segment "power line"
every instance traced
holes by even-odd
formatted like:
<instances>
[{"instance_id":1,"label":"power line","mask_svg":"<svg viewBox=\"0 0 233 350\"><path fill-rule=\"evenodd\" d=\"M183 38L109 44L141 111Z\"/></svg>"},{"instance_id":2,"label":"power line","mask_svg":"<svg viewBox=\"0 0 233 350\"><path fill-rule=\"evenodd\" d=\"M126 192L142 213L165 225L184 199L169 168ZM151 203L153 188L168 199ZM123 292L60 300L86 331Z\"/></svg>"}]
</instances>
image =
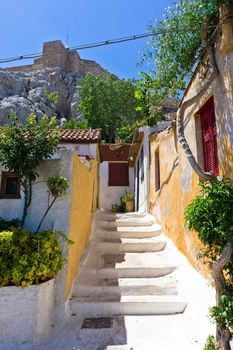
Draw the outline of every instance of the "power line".
<instances>
[{"instance_id":1,"label":"power line","mask_svg":"<svg viewBox=\"0 0 233 350\"><path fill-rule=\"evenodd\" d=\"M165 34L169 34L174 32L195 31L193 27L191 28L187 26L186 27L182 27L178 29L174 28L157 31L156 31L124 37L108 40L92 43L81 45L76 46L68 48L65 50L72 51L76 51L93 48L109 45L118 44L120 43L132 41L154 36ZM30 59L34 59L42 57L42 53L36 53L34 54L28 54L12 57L0 59L0 64L7 63L15 61ZM211 25L213 26L208 26L208 28L214 28L217 26Z\"/></svg>"}]
</instances>

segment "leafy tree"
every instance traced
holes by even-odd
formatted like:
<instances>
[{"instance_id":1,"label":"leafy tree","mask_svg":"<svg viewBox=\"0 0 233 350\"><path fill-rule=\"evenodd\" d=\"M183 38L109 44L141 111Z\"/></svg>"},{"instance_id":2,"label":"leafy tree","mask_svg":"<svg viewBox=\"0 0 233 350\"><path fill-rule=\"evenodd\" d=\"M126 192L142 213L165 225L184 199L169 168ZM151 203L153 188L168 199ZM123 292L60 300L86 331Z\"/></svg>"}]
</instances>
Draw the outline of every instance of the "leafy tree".
<instances>
[{"instance_id":1,"label":"leafy tree","mask_svg":"<svg viewBox=\"0 0 233 350\"><path fill-rule=\"evenodd\" d=\"M73 118L68 120L60 127L63 129L86 129L88 128L88 124L87 120L77 120Z\"/></svg>"},{"instance_id":2,"label":"leafy tree","mask_svg":"<svg viewBox=\"0 0 233 350\"><path fill-rule=\"evenodd\" d=\"M56 126L56 119L45 116L38 122L35 115L31 114L26 121L25 126L21 124L18 118L14 113L9 117L11 123L1 128L0 143L0 162L11 172L13 172L19 176L20 181L24 194L24 206L22 218L22 225L24 225L28 208L31 202L32 192L32 184L38 175L36 171L36 168L42 160L50 157L56 149L59 141L59 131Z\"/></svg>"},{"instance_id":3,"label":"leafy tree","mask_svg":"<svg viewBox=\"0 0 233 350\"><path fill-rule=\"evenodd\" d=\"M150 86L147 94L151 105L155 106L160 105L163 100L169 96L178 96L184 90L186 81L193 74L193 69L196 65L205 49L209 59L209 65L205 68L207 72L211 72L210 76L199 90L196 96L183 103L179 111L177 121L177 131L178 139L182 146L189 162L192 167L202 180L214 180L213 174L204 172L197 163L188 144L184 134L184 127L183 122L185 110L191 105L197 101L209 87L219 72L215 60L215 45L213 33L219 29L219 7L227 3L230 12L233 8L233 2L224 0L181 0L176 4L167 8L164 16L165 18L154 26L150 25L150 30L154 31L156 35L151 40L150 47L144 56L144 60L148 60L156 63L147 77L145 83Z\"/></svg>"},{"instance_id":4,"label":"leafy tree","mask_svg":"<svg viewBox=\"0 0 233 350\"><path fill-rule=\"evenodd\" d=\"M115 141L115 136L124 137L130 136L131 131L131 126L141 119L143 114L140 110L136 110L138 103L136 98L135 98L136 84L133 80L115 80L109 75L94 76L88 73L80 82L80 93L81 101L78 107L86 119L89 127L96 128L102 128L102 135L104 140L111 143Z\"/></svg>"}]
</instances>

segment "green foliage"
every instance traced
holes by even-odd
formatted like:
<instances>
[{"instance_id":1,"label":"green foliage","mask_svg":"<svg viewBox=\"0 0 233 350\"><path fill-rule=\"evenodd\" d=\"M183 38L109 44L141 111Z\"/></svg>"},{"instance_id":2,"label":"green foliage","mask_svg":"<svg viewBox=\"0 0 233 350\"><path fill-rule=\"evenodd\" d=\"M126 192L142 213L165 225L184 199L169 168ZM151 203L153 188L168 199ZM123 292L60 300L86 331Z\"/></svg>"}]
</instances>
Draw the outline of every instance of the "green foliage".
<instances>
[{"instance_id":1,"label":"green foliage","mask_svg":"<svg viewBox=\"0 0 233 350\"><path fill-rule=\"evenodd\" d=\"M114 142L116 136L123 138L128 137L131 133L131 127L134 126L137 121L141 120L143 115L141 111L136 111L138 103L137 99L135 98L136 84L133 80L123 80L113 79L111 76L107 75L94 76L88 73L80 82L80 93L81 101L78 107L87 121L88 123L88 127L97 128L102 128L102 137L107 142ZM123 132L121 131L123 127Z\"/></svg>"},{"instance_id":2,"label":"green foliage","mask_svg":"<svg viewBox=\"0 0 233 350\"><path fill-rule=\"evenodd\" d=\"M225 326L229 328L233 328L233 294L232 292L230 293L221 293L220 298L219 305L217 306L212 307L210 311L211 318L220 325Z\"/></svg>"},{"instance_id":3,"label":"green foliage","mask_svg":"<svg viewBox=\"0 0 233 350\"><path fill-rule=\"evenodd\" d=\"M209 336L206 343L204 349L202 350L217 350L217 347L215 339L213 336Z\"/></svg>"},{"instance_id":4,"label":"green foliage","mask_svg":"<svg viewBox=\"0 0 233 350\"><path fill-rule=\"evenodd\" d=\"M116 213L116 212L120 213L118 212L123 212L125 211L125 207L122 202L119 204L116 203L111 205L111 211Z\"/></svg>"},{"instance_id":5,"label":"green foliage","mask_svg":"<svg viewBox=\"0 0 233 350\"><path fill-rule=\"evenodd\" d=\"M57 105L59 101L58 97L58 93L55 91L53 92L46 92L45 95L48 101L49 101L55 106Z\"/></svg>"},{"instance_id":6,"label":"green foliage","mask_svg":"<svg viewBox=\"0 0 233 350\"><path fill-rule=\"evenodd\" d=\"M15 228L10 231L4 231L0 232L0 286L11 285L26 287L34 283L46 281L56 276L63 266L64 262L62 255L61 245L56 238L53 232L47 231L36 234L19 228Z\"/></svg>"},{"instance_id":7,"label":"green foliage","mask_svg":"<svg viewBox=\"0 0 233 350\"><path fill-rule=\"evenodd\" d=\"M9 229L13 227L21 227L21 221L19 219L5 220L2 218L0 218L0 231L4 231Z\"/></svg>"},{"instance_id":8,"label":"green foliage","mask_svg":"<svg viewBox=\"0 0 233 350\"><path fill-rule=\"evenodd\" d=\"M0 138L0 162L10 171L15 173L22 178L27 177L25 178L35 179L37 174L36 174L35 169L44 158L49 158L56 149L59 141L59 132L56 126L56 119L45 116L38 122L36 116L32 114L27 118L25 126L21 123L16 115L12 114L9 118L11 123L2 127Z\"/></svg>"},{"instance_id":9,"label":"green foliage","mask_svg":"<svg viewBox=\"0 0 233 350\"><path fill-rule=\"evenodd\" d=\"M215 181L211 183L207 182L201 182L200 184L202 189L200 195L196 197L190 205L185 209L185 220L188 228L197 231L202 242L209 245L217 244L222 248L227 243L228 238L232 237L233 217L232 213L233 203L233 180L225 179L222 181Z\"/></svg>"},{"instance_id":10,"label":"green foliage","mask_svg":"<svg viewBox=\"0 0 233 350\"><path fill-rule=\"evenodd\" d=\"M203 24L206 17L208 16L208 27L205 31L209 39L219 21L219 6L228 1L220 0L180 0L166 8L163 19L162 20L149 25L149 30L161 34L153 36L149 43L150 47L143 55L142 61L147 61L151 66L149 96L153 95L155 101L159 101L167 96L179 96L181 90L184 90L187 79L191 76L193 68L200 57L203 50L202 38ZM230 6L233 8L232 1L229 1Z\"/></svg>"},{"instance_id":11,"label":"green foliage","mask_svg":"<svg viewBox=\"0 0 233 350\"><path fill-rule=\"evenodd\" d=\"M88 124L87 120L77 120L73 118L68 120L60 127L63 129L86 129L88 128Z\"/></svg>"},{"instance_id":12,"label":"green foliage","mask_svg":"<svg viewBox=\"0 0 233 350\"><path fill-rule=\"evenodd\" d=\"M65 193L69 186L69 182L68 179L62 176L52 176L51 178L50 176L47 182L48 187L51 192L53 196L58 197L62 196Z\"/></svg>"},{"instance_id":13,"label":"green foliage","mask_svg":"<svg viewBox=\"0 0 233 350\"><path fill-rule=\"evenodd\" d=\"M132 202L134 199L134 194L128 191L125 191L125 193L123 197L121 198L121 202L125 204L129 202Z\"/></svg>"}]
</instances>

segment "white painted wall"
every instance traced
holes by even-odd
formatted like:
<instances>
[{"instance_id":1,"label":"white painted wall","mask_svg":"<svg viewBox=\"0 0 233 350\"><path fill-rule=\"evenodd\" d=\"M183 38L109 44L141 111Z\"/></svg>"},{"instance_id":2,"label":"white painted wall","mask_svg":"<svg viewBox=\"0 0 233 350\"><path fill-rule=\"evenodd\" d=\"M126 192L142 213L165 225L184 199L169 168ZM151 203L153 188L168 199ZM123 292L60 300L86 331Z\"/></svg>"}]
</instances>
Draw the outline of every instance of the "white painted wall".
<instances>
[{"instance_id":1,"label":"white painted wall","mask_svg":"<svg viewBox=\"0 0 233 350\"><path fill-rule=\"evenodd\" d=\"M69 231L70 219L71 191L72 187L72 178L73 156L74 150L63 149L56 152L51 159L42 161L37 170L39 176L33 186L32 201L28 211L28 215L25 224L25 228L35 231L47 207L48 199L48 191L46 183L49 176L60 175L68 178L70 185L65 195L58 199L57 200L45 220L40 230L49 229L65 232L68 236ZM49 307L47 307L47 312L51 312L51 318L54 325L53 329L55 329L64 319L66 311L65 304L66 276L66 264L56 277L54 283L54 288L53 309L49 311ZM6 219L21 218L23 210L23 192L21 199L0 199L0 217ZM29 326L26 324L31 322L31 311L27 310L29 314L27 322L22 317L21 324L25 326L21 328L22 334L28 334L32 331L26 330ZM61 243L63 247L63 256L66 257L68 248L66 243L61 240ZM44 332L42 323L39 324L38 334ZM23 305L29 309L34 306L32 306L29 302ZM0 329L4 324L4 320L0 320ZM0 175L4 168L0 165ZM46 317L42 315L41 318Z\"/></svg>"},{"instance_id":2,"label":"white painted wall","mask_svg":"<svg viewBox=\"0 0 233 350\"><path fill-rule=\"evenodd\" d=\"M89 155L95 158L96 160L97 150L98 144L95 143L91 144L84 144L66 143L60 143L59 146L64 148L74 150L80 155Z\"/></svg>"},{"instance_id":3,"label":"white painted wall","mask_svg":"<svg viewBox=\"0 0 233 350\"><path fill-rule=\"evenodd\" d=\"M72 158L73 150L59 150L52 158L41 162L40 166L36 170L39 175L32 187L32 201L30 206L28 209L28 214L25 225L25 228L35 231L47 207L49 195L46 182L50 176L59 175L66 177L69 181L70 185L65 195L57 199L55 203L44 222L41 228L41 230L48 228L51 229L60 230L69 233L69 219L72 179ZM22 190L21 192L21 199L0 199L0 217L5 219L22 218L24 200ZM0 166L0 177L4 168L5 167ZM50 195L50 202L52 199Z\"/></svg>"},{"instance_id":4,"label":"white painted wall","mask_svg":"<svg viewBox=\"0 0 233 350\"><path fill-rule=\"evenodd\" d=\"M134 170L133 168L129 168L129 186L108 186L109 166L109 162L105 161L101 163L100 164L100 184L99 205L100 209L111 210L112 203L113 204L120 204L120 199L124 194L125 190L132 192L134 192Z\"/></svg>"},{"instance_id":5,"label":"white painted wall","mask_svg":"<svg viewBox=\"0 0 233 350\"><path fill-rule=\"evenodd\" d=\"M137 202L137 183L139 180L139 206L138 211L143 212L149 212L149 170L150 162L149 139L149 135L156 129L148 126L146 126L141 128L140 127L139 131L144 133L144 137L142 143L141 148L138 154L136 162L136 170L135 187L134 192L135 190L135 198ZM141 167L141 162L142 148L143 150L143 163ZM137 177L137 168L139 165L139 177Z\"/></svg>"},{"instance_id":6,"label":"white painted wall","mask_svg":"<svg viewBox=\"0 0 233 350\"><path fill-rule=\"evenodd\" d=\"M6 287L0 288L0 342L7 345L12 344L35 343L40 343L47 340L52 330L53 319L52 319L54 304L54 279L37 286L35 285L24 288L18 287Z\"/></svg>"}]
</instances>

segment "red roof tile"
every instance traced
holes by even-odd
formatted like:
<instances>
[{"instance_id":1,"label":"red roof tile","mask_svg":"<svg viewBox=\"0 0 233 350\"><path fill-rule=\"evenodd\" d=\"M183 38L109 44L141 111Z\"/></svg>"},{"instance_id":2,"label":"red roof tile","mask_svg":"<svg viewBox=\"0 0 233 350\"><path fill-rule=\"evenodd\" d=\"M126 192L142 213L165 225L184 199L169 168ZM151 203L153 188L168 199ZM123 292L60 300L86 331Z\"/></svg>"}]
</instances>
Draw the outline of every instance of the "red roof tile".
<instances>
[{"instance_id":1,"label":"red roof tile","mask_svg":"<svg viewBox=\"0 0 233 350\"><path fill-rule=\"evenodd\" d=\"M60 141L60 142L71 143L96 143L100 142L101 138L101 129L88 129L84 130L80 129L63 129L65 130L61 130Z\"/></svg>"}]
</instances>

